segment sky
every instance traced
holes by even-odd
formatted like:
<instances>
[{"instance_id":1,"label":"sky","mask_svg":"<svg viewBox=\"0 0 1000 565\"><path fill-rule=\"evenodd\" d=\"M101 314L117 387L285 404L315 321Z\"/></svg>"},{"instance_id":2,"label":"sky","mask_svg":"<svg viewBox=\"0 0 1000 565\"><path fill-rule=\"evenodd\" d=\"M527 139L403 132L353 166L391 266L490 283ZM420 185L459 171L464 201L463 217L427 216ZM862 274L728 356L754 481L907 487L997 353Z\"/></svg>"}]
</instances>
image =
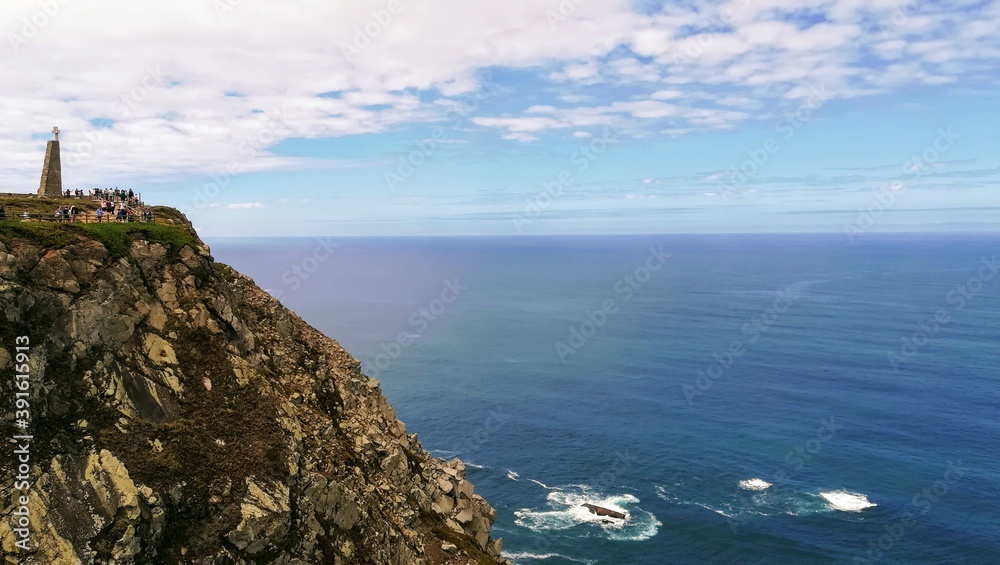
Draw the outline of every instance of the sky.
<instances>
[{"instance_id":1,"label":"sky","mask_svg":"<svg viewBox=\"0 0 1000 565\"><path fill-rule=\"evenodd\" d=\"M1000 1L825 0L807 6L787 0L636 1L606 0L407 1L237 0L4 0L1 10L0 192L35 192L51 127L59 126L66 188L127 187L140 191L147 202L177 207L188 215L203 236L496 235L660 233L838 232L852 239L884 231L1000 231L1000 36Z\"/></svg>"}]
</instances>

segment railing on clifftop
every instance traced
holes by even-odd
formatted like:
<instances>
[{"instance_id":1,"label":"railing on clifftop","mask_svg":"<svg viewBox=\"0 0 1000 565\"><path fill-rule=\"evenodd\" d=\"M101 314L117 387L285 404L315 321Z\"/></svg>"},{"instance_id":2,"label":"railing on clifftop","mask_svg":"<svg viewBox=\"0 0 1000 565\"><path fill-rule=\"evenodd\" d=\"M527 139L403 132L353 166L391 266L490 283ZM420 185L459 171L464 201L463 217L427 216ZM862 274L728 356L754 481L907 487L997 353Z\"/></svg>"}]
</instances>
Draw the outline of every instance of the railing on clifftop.
<instances>
[{"instance_id":1,"label":"railing on clifftop","mask_svg":"<svg viewBox=\"0 0 1000 565\"><path fill-rule=\"evenodd\" d=\"M151 217L146 218L141 215L132 215L119 218L116 214L104 214L99 220L95 212L81 212L75 215L63 216L57 216L53 214L33 214L23 213L19 214L7 212L5 215L0 215L0 221L50 222L72 224L77 223L155 223L155 219Z\"/></svg>"}]
</instances>

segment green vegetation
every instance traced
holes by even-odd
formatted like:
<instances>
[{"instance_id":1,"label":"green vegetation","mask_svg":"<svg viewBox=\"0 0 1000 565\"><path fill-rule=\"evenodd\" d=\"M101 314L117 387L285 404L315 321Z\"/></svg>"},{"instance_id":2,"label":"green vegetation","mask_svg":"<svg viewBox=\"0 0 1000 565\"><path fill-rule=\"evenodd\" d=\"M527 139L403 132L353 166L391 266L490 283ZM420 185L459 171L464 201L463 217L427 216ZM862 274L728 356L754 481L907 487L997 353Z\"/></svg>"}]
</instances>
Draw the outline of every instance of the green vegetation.
<instances>
[{"instance_id":1,"label":"green vegetation","mask_svg":"<svg viewBox=\"0 0 1000 565\"><path fill-rule=\"evenodd\" d=\"M186 227L151 223L96 223L98 224L63 225L63 227L85 233L104 244L113 258L125 257L133 240L143 240L152 243L159 243L166 247L170 258L176 258L182 248L186 245L195 246L198 242L194 234Z\"/></svg>"},{"instance_id":2,"label":"green vegetation","mask_svg":"<svg viewBox=\"0 0 1000 565\"><path fill-rule=\"evenodd\" d=\"M177 209L165 206L152 206L152 212L154 217L158 223L189 225L191 224L186 217L180 212Z\"/></svg>"},{"instance_id":3,"label":"green vegetation","mask_svg":"<svg viewBox=\"0 0 1000 565\"><path fill-rule=\"evenodd\" d=\"M43 223L34 222L2 221L0 225L0 240L9 243L11 239L22 238L34 241L47 248L57 249L72 243L76 239L70 230L65 229L65 225L47 222Z\"/></svg>"},{"instance_id":4,"label":"green vegetation","mask_svg":"<svg viewBox=\"0 0 1000 565\"><path fill-rule=\"evenodd\" d=\"M82 210L92 212L97 209L97 204L88 198L43 198L26 196L8 196L0 197L0 205L5 206L7 218L27 212L33 216L40 215L47 217L53 217L56 207L63 206L75 206Z\"/></svg>"},{"instance_id":5,"label":"green vegetation","mask_svg":"<svg viewBox=\"0 0 1000 565\"><path fill-rule=\"evenodd\" d=\"M172 208L160 206L153 207L155 223L131 222L125 223L110 221L102 223L35 221L21 221L17 218L25 212L34 216L51 217L56 207L75 205L84 211L92 211L93 204L90 200L74 198L35 198L26 197L0 197L0 204L5 207L7 221L0 221L0 241L9 242L16 238L28 239L50 249L63 248L83 236L99 241L106 247L113 259L126 256L132 242L138 240L161 244L166 247L170 258L176 258L185 245L195 245L199 242L188 221L180 212Z\"/></svg>"},{"instance_id":6,"label":"green vegetation","mask_svg":"<svg viewBox=\"0 0 1000 565\"><path fill-rule=\"evenodd\" d=\"M80 235L102 242L113 259L126 256L133 241L140 240L161 244L168 249L168 256L172 259L177 257L181 249L186 245L195 246L198 242L196 236L188 229L182 226L147 223L123 223L67 224L48 222L1 221L0 226L0 240L8 243L14 238L24 238L35 242L49 249L56 249L64 247L77 240Z\"/></svg>"}]
</instances>

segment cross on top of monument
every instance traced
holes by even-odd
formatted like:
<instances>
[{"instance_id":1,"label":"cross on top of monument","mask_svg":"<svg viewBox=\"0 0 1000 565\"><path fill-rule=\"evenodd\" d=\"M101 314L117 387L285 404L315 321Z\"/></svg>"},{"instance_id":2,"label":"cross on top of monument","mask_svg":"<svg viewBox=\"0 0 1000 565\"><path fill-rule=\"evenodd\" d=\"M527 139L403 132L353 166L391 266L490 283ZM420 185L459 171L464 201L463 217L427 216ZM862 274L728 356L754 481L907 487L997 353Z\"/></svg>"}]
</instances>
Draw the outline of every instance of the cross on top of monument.
<instances>
[{"instance_id":1,"label":"cross on top of monument","mask_svg":"<svg viewBox=\"0 0 1000 565\"><path fill-rule=\"evenodd\" d=\"M54 134L54 140L57 141L58 141L59 137L58 137L60 132L58 127L53 127L52 133Z\"/></svg>"}]
</instances>

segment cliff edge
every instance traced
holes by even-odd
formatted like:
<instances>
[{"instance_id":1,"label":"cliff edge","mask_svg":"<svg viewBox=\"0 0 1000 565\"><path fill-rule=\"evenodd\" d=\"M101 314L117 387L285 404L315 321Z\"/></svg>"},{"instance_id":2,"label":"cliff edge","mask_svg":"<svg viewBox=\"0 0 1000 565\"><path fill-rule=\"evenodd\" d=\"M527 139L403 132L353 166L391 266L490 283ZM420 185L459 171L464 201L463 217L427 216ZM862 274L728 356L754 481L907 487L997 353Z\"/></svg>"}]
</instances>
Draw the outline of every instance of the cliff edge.
<instances>
[{"instance_id":1,"label":"cliff edge","mask_svg":"<svg viewBox=\"0 0 1000 565\"><path fill-rule=\"evenodd\" d=\"M461 462L433 459L398 419L375 382L361 373L359 361L233 269L218 263L183 218L173 210L174 226L90 228L0 222L0 405L6 438L28 434L30 441L4 440L0 460L0 542L6 563L68 564L74 563L323 564L501 563L501 541L489 537L495 511L473 491ZM27 484L19 484L19 459L29 458ZM26 386L16 377L25 359L31 367ZM23 405L30 414L25 428L14 416ZM28 387L25 404L14 401L22 386Z\"/></svg>"}]
</instances>

